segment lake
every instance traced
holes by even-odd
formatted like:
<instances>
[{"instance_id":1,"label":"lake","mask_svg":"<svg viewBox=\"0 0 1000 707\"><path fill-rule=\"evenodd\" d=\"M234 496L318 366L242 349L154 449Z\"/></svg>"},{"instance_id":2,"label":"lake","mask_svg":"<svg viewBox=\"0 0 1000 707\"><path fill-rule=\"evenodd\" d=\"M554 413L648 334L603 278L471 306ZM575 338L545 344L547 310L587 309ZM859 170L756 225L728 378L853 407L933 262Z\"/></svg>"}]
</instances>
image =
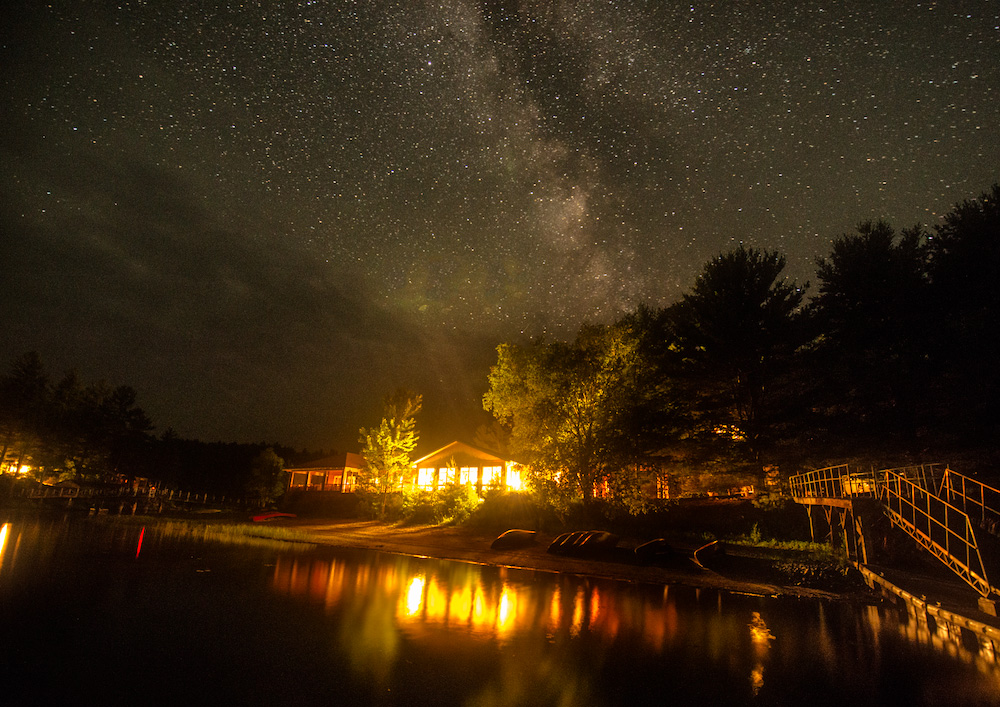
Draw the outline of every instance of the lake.
<instances>
[{"instance_id":1,"label":"lake","mask_svg":"<svg viewBox=\"0 0 1000 707\"><path fill-rule=\"evenodd\" d=\"M643 584L265 540L221 539L206 525L56 516L0 519L0 629L4 638L0 675L0 705L157 704L294 705L838 705L953 705L1000 704L1000 665L967 637L947 637L888 606L746 595L687 587Z\"/></svg>"}]
</instances>

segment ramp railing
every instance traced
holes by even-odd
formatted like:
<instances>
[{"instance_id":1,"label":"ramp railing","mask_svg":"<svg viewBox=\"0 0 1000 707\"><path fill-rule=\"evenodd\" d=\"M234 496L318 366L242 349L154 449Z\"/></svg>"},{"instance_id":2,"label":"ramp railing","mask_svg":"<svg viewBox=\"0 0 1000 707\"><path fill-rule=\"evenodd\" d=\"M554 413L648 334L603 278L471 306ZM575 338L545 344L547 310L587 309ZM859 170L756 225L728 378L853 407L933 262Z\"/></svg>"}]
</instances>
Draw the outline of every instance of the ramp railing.
<instances>
[{"instance_id":1,"label":"ramp railing","mask_svg":"<svg viewBox=\"0 0 1000 707\"><path fill-rule=\"evenodd\" d=\"M789 481L791 493L794 498L825 498L836 499L875 496L876 486L874 474L870 472L859 472L851 473L847 464L843 464L803 473L790 477Z\"/></svg>"},{"instance_id":2,"label":"ramp railing","mask_svg":"<svg viewBox=\"0 0 1000 707\"><path fill-rule=\"evenodd\" d=\"M931 470L918 470L915 466L901 469L880 471L877 476L879 497L892 522L911 536L923 547L948 566L984 598L994 591L987 576L971 519L964 510L935 493L933 483L928 486L922 485L933 479L925 473Z\"/></svg>"},{"instance_id":3,"label":"ramp railing","mask_svg":"<svg viewBox=\"0 0 1000 707\"><path fill-rule=\"evenodd\" d=\"M940 487L938 495L962 509L982 528L995 535L1000 534L1000 490L947 468L946 467Z\"/></svg>"}]
</instances>

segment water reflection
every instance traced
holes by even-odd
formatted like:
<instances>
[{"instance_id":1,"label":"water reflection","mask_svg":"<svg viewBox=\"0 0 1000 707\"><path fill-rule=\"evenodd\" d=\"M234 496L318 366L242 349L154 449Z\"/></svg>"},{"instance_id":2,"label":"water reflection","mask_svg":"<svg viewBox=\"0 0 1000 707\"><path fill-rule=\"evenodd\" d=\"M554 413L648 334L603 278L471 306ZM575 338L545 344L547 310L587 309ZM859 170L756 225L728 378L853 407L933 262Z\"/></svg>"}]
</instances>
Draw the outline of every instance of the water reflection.
<instances>
[{"instance_id":1,"label":"water reflection","mask_svg":"<svg viewBox=\"0 0 1000 707\"><path fill-rule=\"evenodd\" d=\"M1000 674L991 645L972 651L952 627L935 626L898 616L892 607L837 607L836 624L831 624L830 605L813 602L809 631L801 630L801 619L772 601L705 590L617 583L603 580L378 554L377 559L359 562L353 557L284 556L277 559L271 585L276 592L322 605L326 612L347 617L342 635L354 669L388 683L403 640L430 641L457 634L502 646L515 643L520 653L515 666L502 650L497 657L507 690L519 695L524 685L552 681L560 671L579 672L558 663L563 649L582 639L607 662L613 662L615 646L640 645L641 661L681 658L694 647L715 669L727 674L749 676L749 698L765 695L774 680L786 682L808 662L833 684L845 673L853 673L861 688L877 691L885 639L893 634L975 667L1000 691ZM583 676L556 679L557 688L578 697L591 689ZM856 676L859 650L874 674ZM805 606L799 603L793 613L800 614ZM560 650L545 650L545 643Z\"/></svg>"},{"instance_id":2,"label":"water reflection","mask_svg":"<svg viewBox=\"0 0 1000 707\"><path fill-rule=\"evenodd\" d=\"M755 661L751 674L751 686L753 695L757 696L764 684L764 664L767 657L770 644L775 638L758 611L754 611L749 626Z\"/></svg>"},{"instance_id":3,"label":"water reflection","mask_svg":"<svg viewBox=\"0 0 1000 707\"><path fill-rule=\"evenodd\" d=\"M466 634L503 642L518 633L542 628L551 642L559 636L578 637L583 631L612 643L623 629L640 636L648 648L659 651L670 644L678 627L678 611L668 587L663 589L658 602L650 600L648 589L640 597L606 581L544 575L537 582L535 572L411 558L388 556L372 564L361 564L350 559L298 557L280 557L275 564L272 586L277 592L322 604L330 611L361 598L368 607L374 605L389 613L394 624L412 635L436 629L459 630ZM719 652L728 637L719 636Z\"/></svg>"},{"instance_id":4,"label":"water reflection","mask_svg":"<svg viewBox=\"0 0 1000 707\"><path fill-rule=\"evenodd\" d=\"M4 523L0 528L0 573L3 569L4 552L6 548L7 537L10 527L10 523Z\"/></svg>"},{"instance_id":5,"label":"water reflection","mask_svg":"<svg viewBox=\"0 0 1000 707\"><path fill-rule=\"evenodd\" d=\"M746 596L680 586L658 586L365 552L272 543L222 542L190 527L154 524L56 523L0 523L0 624L27 640L15 663L0 666L0 685L15 685L27 695L56 661L71 668L78 680L118 686L123 663L139 669L128 685L171 684L182 705L210 685L222 703L285 704L328 704L334 694L345 704L545 705L698 704L1000 704L1000 680L994 652L967 631L901 614L892 605L868 606ZM0 703L11 702L9 691L0 686Z\"/></svg>"}]
</instances>

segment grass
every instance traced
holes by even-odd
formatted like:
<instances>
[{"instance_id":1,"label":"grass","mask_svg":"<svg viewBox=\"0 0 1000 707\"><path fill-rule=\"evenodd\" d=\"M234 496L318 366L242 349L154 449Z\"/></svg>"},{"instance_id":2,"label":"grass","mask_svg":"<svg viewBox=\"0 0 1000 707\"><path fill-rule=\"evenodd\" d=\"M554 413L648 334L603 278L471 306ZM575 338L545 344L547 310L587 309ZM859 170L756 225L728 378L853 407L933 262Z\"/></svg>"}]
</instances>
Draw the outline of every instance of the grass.
<instances>
[{"instance_id":1,"label":"grass","mask_svg":"<svg viewBox=\"0 0 1000 707\"><path fill-rule=\"evenodd\" d=\"M749 534L727 537L724 541L732 545L770 550L800 553L815 560L841 564L845 558L843 549L824 543L819 543L808 541L767 539L763 538L757 525L755 522Z\"/></svg>"},{"instance_id":2,"label":"grass","mask_svg":"<svg viewBox=\"0 0 1000 707\"><path fill-rule=\"evenodd\" d=\"M165 535L183 538L221 542L243 545L258 545L262 543L311 543L310 536L306 533L290 528L256 524L216 522L208 520L192 520L166 519L149 516L105 516L100 518L101 522L128 525L141 525L154 527Z\"/></svg>"}]
</instances>

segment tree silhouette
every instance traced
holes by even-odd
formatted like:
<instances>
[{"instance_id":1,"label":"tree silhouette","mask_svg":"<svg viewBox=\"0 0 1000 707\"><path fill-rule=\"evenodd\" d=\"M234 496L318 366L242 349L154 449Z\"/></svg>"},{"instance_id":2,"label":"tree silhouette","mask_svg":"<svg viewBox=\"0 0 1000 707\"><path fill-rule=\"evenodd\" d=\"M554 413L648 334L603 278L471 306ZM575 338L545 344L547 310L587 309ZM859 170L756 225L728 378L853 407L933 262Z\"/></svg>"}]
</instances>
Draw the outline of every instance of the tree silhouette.
<instances>
[{"instance_id":1,"label":"tree silhouette","mask_svg":"<svg viewBox=\"0 0 1000 707\"><path fill-rule=\"evenodd\" d=\"M870 432L881 434L892 431L913 434L918 423L928 375L925 353L928 333L926 327L927 289L925 274L926 255L923 232L917 227L903 231L898 238L893 228L884 221L860 223L855 234L845 234L834 241L831 255L817 260L818 293L811 306L817 336L809 372L820 385L814 388L818 405L823 405L830 416L863 423Z\"/></svg>"},{"instance_id":2,"label":"tree silhouette","mask_svg":"<svg viewBox=\"0 0 1000 707\"><path fill-rule=\"evenodd\" d=\"M670 344L668 354L678 375L687 382L692 415L704 429L725 434L744 442L753 459L758 460L767 431L766 406L772 393L769 388L800 341L800 331L796 314L805 291L781 277L786 258L776 252L758 250L741 246L706 263L691 292L667 311Z\"/></svg>"},{"instance_id":3,"label":"tree silhouette","mask_svg":"<svg viewBox=\"0 0 1000 707\"><path fill-rule=\"evenodd\" d=\"M928 245L930 256L929 270L932 300L931 314L934 332L932 355L940 369L946 413L945 425L965 435L973 431L985 439L995 438L1000 429L1000 371L996 363L1000 358L1000 266L1000 185L995 185L978 199L959 203L935 229Z\"/></svg>"},{"instance_id":4,"label":"tree silhouette","mask_svg":"<svg viewBox=\"0 0 1000 707\"><path fill-rule=\"evenodd\" d=\"M271 503L284 491L285 483L285 462L275 451L272 447L267 447L259 452L251 462L249 479L247 485L247 491L258 500L261 506Z\"/></svg>"}]
</instances>

